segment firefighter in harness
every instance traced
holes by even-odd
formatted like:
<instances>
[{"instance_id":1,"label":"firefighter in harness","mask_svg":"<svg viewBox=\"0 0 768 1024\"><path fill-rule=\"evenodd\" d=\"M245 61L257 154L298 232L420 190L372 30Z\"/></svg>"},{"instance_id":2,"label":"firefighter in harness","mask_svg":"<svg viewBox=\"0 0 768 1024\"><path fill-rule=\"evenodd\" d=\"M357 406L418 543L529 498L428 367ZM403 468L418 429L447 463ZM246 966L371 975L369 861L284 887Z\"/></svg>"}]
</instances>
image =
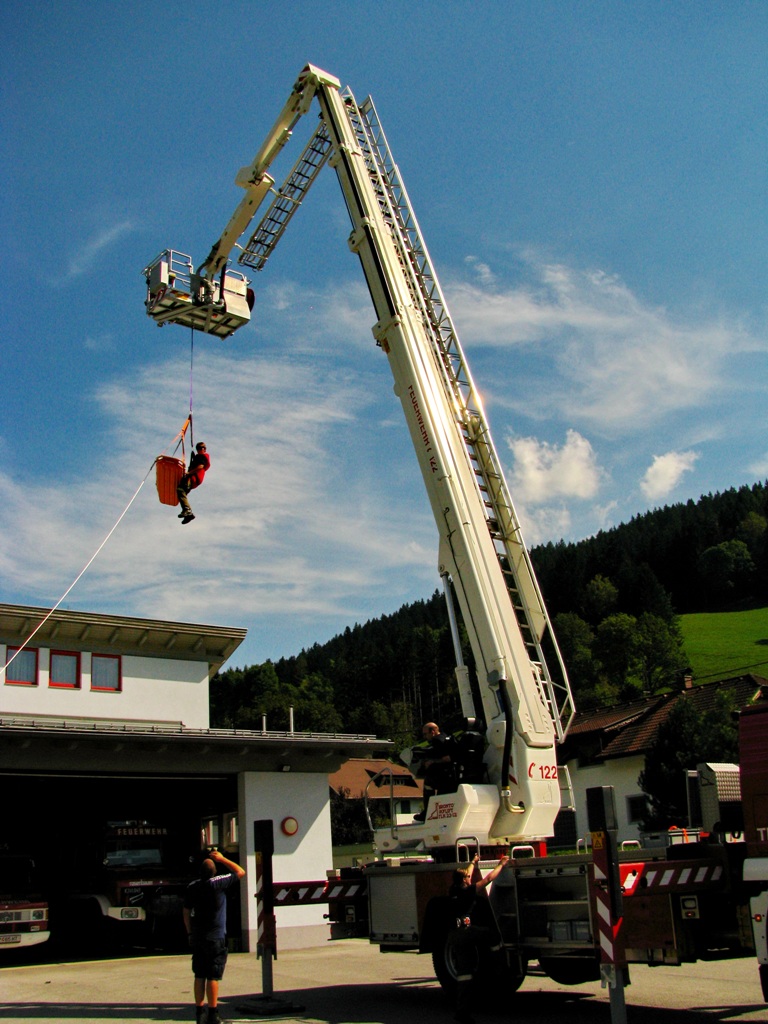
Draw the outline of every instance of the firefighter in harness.
<instances>
[{"instance_id":1,"label":"firefighter in harness","mask_svg":"<svg viewBox=\"0 0 768 1024\"><path fill-rule=\"evenodd\" d=\"M179 517L184 525L195 519L188 498L189 491L196 488L202 484L205 474L210 467L210 458L207 453L207 445L200 441L196 446L196 451L190 462L188 470L181 479L177 489L177 493L182 510Z\"/></svg>"}]
</instances>

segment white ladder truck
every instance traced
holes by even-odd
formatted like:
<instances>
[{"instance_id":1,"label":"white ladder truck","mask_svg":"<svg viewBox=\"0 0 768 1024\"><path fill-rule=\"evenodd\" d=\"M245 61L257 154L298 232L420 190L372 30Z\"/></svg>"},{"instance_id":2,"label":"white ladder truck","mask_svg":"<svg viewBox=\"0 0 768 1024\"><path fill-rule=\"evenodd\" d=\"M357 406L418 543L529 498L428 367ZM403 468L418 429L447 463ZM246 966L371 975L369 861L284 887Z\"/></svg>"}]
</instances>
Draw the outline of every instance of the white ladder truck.
<instances>
[{"instance_id":1,"label":"white ladder truck","mask_svg":"<svg viewBox=\"0 0 768 1024\"><path fill-rule=\"evenodd\" d=\"M366 867L367 905L330 905L332 936L364 934L383 950L417 949L431 954L438 979L450 991L466 968L466 944L460 941L447 892L454 869L478 852L491 861L511 848L513 855L492 885L482 932L489 941L477 942L474 972L507 995L522 983L529 960L536 960L553 979L569 985L601 977L611 985L628 962L679 964L717 950L733 955L754 955L756 940L749 938L749 898L766 892L767 859L757 861L751 889L741 882L741 862L722 847L685 851L686 861L665 848L622 855L614 889L623 893L626 934L607 918L605 872L596 855L541 856L561 805L561 780L555 756L575 713L568 680L476 389L402 181L370 97L361 104L330 74L307 64L252 163L235 176L245 193L221 236L196 271L189 255L167 249L145 268L147 313L160 325L177 322L224 338L249 322L253 297L243 272L228 268L236 246L240 265L261 271L322 167L328 162L337 174L352 224L349 247L360 259L377 318L372 334L389 361L439 532L439 572L443 580L456 652L458 685L464 718L484 723L481 773L458 779L456 791L430 797L423 821L377 831L374 841L381 858ZM268 171L316 98L320 122L279 189ZM456 594L476 665L476 680L463 663L452 596ZM245 245L239 242L268 196L271 200ZM600 818L592 837L606 834ZM675 886L653 880L679 878Z\"/></svg>"},{"instance_id":2,"label":"white ladder truck","mask_svg":"<svg viewBox=\"0 0 768 1024\"><path fill-rule=\"evenodd\" d=\"M159 323L181 323L224 336L250 320L241 276L227 269L229 257L264 199L271 194L272 202L237 259L241 265L261 270L321 168L328 162L336 170L352 223L349 247L359 256L378 318L372 332L380 348L387 354L439 531L439 571L450 601L450 581L459 603L477 666L479 707L455 635L462 712L469 719L482 719L487 729L487 783L459 784L457 792L432 799L424 822L379 837L380 849L454 847L459 838L470 835L485 847L549 838L561 803L556 751L574 712L570 688L481 404L416 220L370 98L361 107L337 79L310 65L301 72L289 99L250 167L241 169L235 180L246 193L219 239L196 273L185 255L168 249L146 268L148 314ZM316 96L320 107L320 123L281 188L275 190L269 168ZM559 667L556 675L549 673L543 647Z\"/></svg>"}]
</instances>

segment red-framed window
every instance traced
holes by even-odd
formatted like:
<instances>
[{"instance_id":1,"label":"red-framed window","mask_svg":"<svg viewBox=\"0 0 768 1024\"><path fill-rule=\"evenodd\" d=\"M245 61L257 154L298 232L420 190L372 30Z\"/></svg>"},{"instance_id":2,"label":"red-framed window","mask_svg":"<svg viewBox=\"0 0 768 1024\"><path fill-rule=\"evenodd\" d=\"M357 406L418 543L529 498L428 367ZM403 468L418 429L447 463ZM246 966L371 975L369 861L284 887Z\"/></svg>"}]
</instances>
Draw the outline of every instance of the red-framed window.
<instances>
[{"instance_id":1,"label":"red-framed window","mask_svg":"<svg viewBox=\"0 0 768 1024\"><path fill-rule=\"evenodd\" d=\"M10 684L36 686L38 682L38 650L34 648L22 648L9 645L6 649L6 666L5 681Z\"/></svg>"},{"instance_id":2,"label":"red-framed window","mask_svg":"<svg viewBox=\"0 0 768 1024\"><path fill-rule=\"evenodd\" d=\"M50 661L49 686L55 687L79 689L81 684L80 667L80 654L76 652L59 651L51 650Z\"/></svg>"},{"instance_id":3,"label":"red-framed window","mask_svg":"<svg viewBox=\"0 0 768 1024\"><path fill-rule=\"evenodd\" d=\"M91 658L91 689L101 691L120 692L122 687L121 656L93 654Z\"/></svg>"}]
</instances>

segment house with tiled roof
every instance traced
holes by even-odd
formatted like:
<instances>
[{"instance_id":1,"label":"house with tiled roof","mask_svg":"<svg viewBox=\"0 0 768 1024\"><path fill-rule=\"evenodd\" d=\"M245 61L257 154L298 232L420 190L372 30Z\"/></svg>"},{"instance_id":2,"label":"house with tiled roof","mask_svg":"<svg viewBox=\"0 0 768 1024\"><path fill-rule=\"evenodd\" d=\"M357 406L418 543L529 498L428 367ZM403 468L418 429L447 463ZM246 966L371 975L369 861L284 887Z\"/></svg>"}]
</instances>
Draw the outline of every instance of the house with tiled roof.
<instances>
[{"instance_id":1,"label":"house with tiled roof","mask_svg":"<svg viewBox=\"0 0 768 1024\"><path fill-rule=\"evenodd\" d=\"M349 799L362 800L366 798L378 805L383 801L394 801L395 823L400 824L412 823L414 813L422 809L423 781L415 778L407 768L384 759L351 758L335 772L329 775L329 786L336 793Z\"/></svg>"},{"instance_id":2,"label":"house with tiled roof","mask_svg":"<svg viewBox=\"0 0 768 1024\"><path fill-rule=\"evenodd\" d=\"M765 678L750 674L694 686L691 679L686 679L684 688L676 692L645 697L625 704L577 713L564 742L560 747L558 761L567 768L573 790L574 812L562 812L558 822L558 838L561 845L573 845L578 839L587 837L586 790L591 787L613 786L615 798L619 841L640 839L640 823L646 812L646 798L639 786L638 779L645 766L645 758L661 726L679 700L690 700L698 711L705 711L713 707L719 693L729 693L739 707L749 705L768 682Z\"/></svg>"}]
</instances>

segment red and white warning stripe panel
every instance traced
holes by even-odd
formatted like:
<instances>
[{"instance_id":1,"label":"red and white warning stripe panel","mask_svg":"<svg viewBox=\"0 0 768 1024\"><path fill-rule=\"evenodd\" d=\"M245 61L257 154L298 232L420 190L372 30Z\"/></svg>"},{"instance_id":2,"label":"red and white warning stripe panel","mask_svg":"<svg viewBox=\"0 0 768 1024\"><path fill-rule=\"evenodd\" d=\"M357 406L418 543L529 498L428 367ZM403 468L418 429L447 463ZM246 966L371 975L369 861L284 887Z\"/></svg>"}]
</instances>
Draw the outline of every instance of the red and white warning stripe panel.
<instances>
[{"instance_id":1,"label":"red and white warning stripe panel","mask_svg":"<svg viewBox=\"0 0 768 1024\"><path fill-rule=\"evenodd\" d=\"M601 956L601 963L614 965L625 964L624 946L621 934L623 926L623 917L615 918L616 908L611 907L611 900L607 888L607 878L597 862L594 866L595 887L594 891L599 943Z\"/></svg>"},{"instance_id":2,"label":"red and white warning stripe panel","mask_svg":"<svg viewBox=\"0 0 768 1024\"><path fill-rule=\"evenodd\" d=\"M629 896L647 893L669 892L716 886L724 881L722 864L715 861L699 861L683 862L650 862L624 863L620 864L620 876L623 895Z\"/></svg>"},{"instance_id":3,"label":"red and white warning stripe panel","mask_svg":"<svg viewBox=\"0 0 768 1024\"><path fill-rule=\"evenodd\" d=\"M339 880L329 880L327 887L326 897L328 901L350 899L363 896L367 894L367 883L358 879L349 881Z\"/></svg>"},{"instance_id":4,"label":"red and white warning stripe panel","mask_svg":"<svg viewBox=\"0 0 768 1024\"><path fill-rule=\"evenodd\" d=\"M364 881L323 880L321 881L311 881L280 883L273 883L273 900L275 906L298 905L325 903L335 900L349 899L366 894L366 885Z\"/></svg>"}]
</instances>

